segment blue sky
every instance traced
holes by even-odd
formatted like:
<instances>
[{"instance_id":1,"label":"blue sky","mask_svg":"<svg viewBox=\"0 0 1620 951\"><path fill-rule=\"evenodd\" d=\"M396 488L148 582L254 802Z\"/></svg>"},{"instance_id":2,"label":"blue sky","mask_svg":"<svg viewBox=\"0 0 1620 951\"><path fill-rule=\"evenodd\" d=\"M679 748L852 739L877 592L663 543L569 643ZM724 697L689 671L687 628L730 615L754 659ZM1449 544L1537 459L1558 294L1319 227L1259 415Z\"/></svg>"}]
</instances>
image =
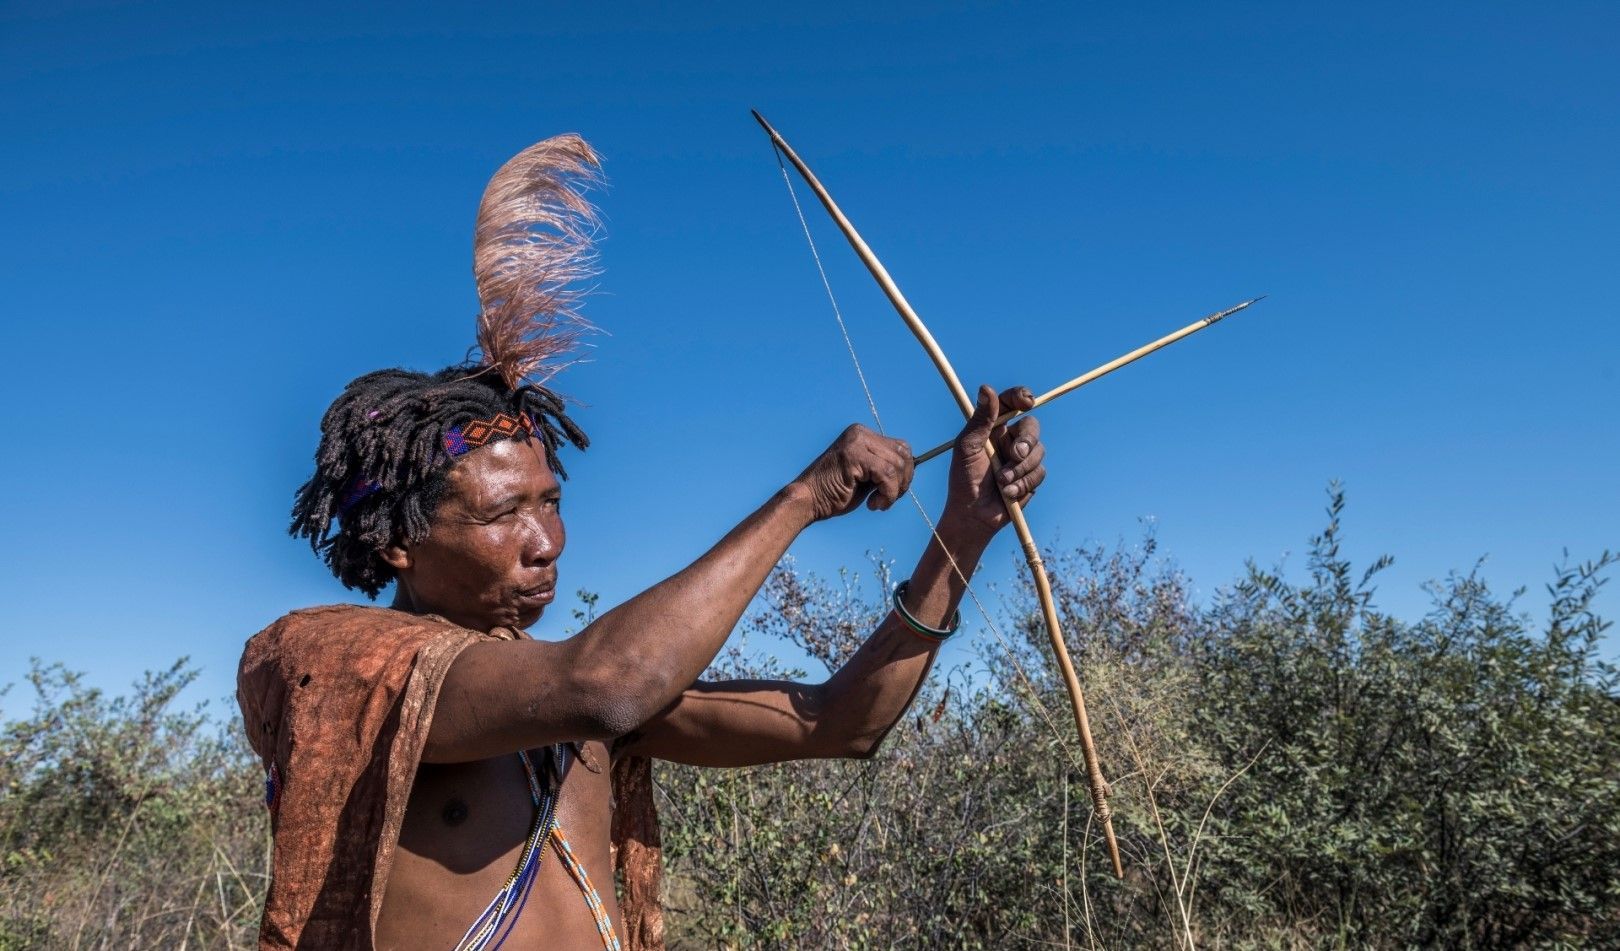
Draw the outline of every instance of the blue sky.
<instances>
[{"instance_id":1,"label":"blue sky","mask_svg":"<svg viewBox=\"0 0 1620 951\"><path fill-rule=\"evenodd\" d=\"M604 277L587 313L606 330L587 363L561 377L596 445L570 463L563 583L619 600L677 570L867 411L766 140L747 114L759 107L816 169L884 260L968 380L1043 389L1206 313L1263 292L1264 304L1044 411L1051 477L1031 520L1043 541L1136 540L1146 519L1206 598L1248 559L1298 567L1333 478L1349 488L1348 549L1360 560L1395 554L1380 600L1408 616L1424 610L1423 582L1476 562L1499 589L1530 585L1530 610L1562 549L1584 558L1620 544L1615 413L1620 337L1612 285L1620 238L1619 8L1612 4L945 4L655 7L517 4L374 6L24 3L0 6L0 341L11 358L0 392L15 414L12 463L0 470L8 558L0 586L0 681L18 680L30 655L63 662L114 688L185 653L204 669L197 696L228 695L242 639L287 609L347 596L285 528L291 492L307 473L321 410L351 376L385 365L437 368L464 355L476 308L469 268L471 217L488 174L524 145L562 131L580 131L606 156ZM926 447L954 432L956 411L923 356L818 211L811 220L889 431ZM902 507L814 528L794 549L804 566L827 572L881 548L909 565L924 537L915 511ZM989 580L1008 577L1017 549L1009 537L990 554ZM924 502L938 506L942 467L918 477Z\"/></svg>"}]
</instances>

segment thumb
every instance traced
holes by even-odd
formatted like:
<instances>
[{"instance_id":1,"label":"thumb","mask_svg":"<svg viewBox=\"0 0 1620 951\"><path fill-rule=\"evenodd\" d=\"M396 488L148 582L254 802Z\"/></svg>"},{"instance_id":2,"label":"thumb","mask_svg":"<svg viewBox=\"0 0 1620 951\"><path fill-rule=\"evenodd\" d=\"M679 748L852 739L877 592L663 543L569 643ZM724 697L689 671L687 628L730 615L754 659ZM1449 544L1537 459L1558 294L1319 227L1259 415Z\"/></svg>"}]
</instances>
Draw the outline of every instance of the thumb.
<instances>
[{"instance_id":1,"label":"thumb","mask_svg":"<svg viewBox=\"0 0 1620 951\"><path fill-rule=\"evenodd\" d=\"M957 448L967 457L983 452L991 430L999 414L999 399L995 391L988 385L981 385L978 390L977 401L974 411L958 437Z\"/></svg>"}]
</instances>

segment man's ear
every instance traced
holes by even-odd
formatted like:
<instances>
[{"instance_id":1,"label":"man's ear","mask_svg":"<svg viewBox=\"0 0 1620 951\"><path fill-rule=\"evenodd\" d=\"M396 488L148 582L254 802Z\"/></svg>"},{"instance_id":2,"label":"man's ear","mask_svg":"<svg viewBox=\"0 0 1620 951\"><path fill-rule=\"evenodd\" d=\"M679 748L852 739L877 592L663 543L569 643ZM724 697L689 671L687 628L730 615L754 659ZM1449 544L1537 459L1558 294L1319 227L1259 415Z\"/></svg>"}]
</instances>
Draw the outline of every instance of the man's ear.
<instances>
[{"instance_id":1,"label":"man's ear","mask_svg":"<svg viewBox=\"0 0 1620 951\"><path fill-rule=\"evenodd\" d=\"M394 544L378 549L379 556L397 572L405 570L412 566L413 560L408 547L403 544Z\"/></svg>"}]
</instances>

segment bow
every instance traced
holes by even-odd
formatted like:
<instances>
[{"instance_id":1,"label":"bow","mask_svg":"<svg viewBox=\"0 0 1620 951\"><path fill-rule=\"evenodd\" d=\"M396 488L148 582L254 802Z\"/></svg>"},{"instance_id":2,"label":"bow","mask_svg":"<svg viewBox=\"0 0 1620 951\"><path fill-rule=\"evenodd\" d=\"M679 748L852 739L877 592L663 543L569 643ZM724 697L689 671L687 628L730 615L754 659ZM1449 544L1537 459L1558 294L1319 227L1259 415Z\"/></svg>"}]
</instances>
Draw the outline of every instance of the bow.
<instances>
[{"instance_id":1,"label":"bow","mask_svg":"<svg viewBox=\"0 0 1620 951\"><path fill-rule=\"evenodd\" d=\"M1003 501L1019 539L1037 591L1051 645L1069 697L1080 741L1094 812L1101 825L1116 877L1123 877L1123 869L1108 802L1109 788L1098 762L1083 691L1067 650L1051 587L1038 546L1018 504L1003 492ZM752 113L771 139L779 154L785 155L822 204L909 329L923 347L965 417L972 417L974 404L942 349L908 302L883 265L805 163L800 159L786 141L756 110Z\"/></svg>"}]
</instances>

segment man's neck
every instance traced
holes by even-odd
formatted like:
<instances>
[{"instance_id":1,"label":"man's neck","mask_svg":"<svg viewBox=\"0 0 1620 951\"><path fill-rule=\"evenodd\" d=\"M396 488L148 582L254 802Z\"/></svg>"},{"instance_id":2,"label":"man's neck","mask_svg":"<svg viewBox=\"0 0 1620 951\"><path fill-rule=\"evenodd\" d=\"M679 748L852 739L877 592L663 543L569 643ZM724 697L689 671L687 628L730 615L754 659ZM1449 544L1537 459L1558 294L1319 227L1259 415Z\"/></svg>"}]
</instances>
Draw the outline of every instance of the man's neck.
<instances>
[{"instance_id":1,"label":"man's neck","mask_svg":"<svg viewBox=\"0 0 1620 951\"><path fill-rule=\"evenodd\" d=\"M402 584L396 584L396 590L391 609L417 615L431 615L442 618L458 626L488 634L492 632L492 627L459 619L450 612L423 605L418 599L414 597L408 587Z\"/></svg>"},{"instance_id":2,"label":"man's neck","mask_svg":"<svg viewBox=\"0 0 1620 951\"><path fill-rule=\"evenodd\" d=\"M396 583L396 589L392 604L390 605L391 609L408 613L417 614L431 613L418 609L415 600L407 588L403 583Z\"/></svg>"}]
</instances>

